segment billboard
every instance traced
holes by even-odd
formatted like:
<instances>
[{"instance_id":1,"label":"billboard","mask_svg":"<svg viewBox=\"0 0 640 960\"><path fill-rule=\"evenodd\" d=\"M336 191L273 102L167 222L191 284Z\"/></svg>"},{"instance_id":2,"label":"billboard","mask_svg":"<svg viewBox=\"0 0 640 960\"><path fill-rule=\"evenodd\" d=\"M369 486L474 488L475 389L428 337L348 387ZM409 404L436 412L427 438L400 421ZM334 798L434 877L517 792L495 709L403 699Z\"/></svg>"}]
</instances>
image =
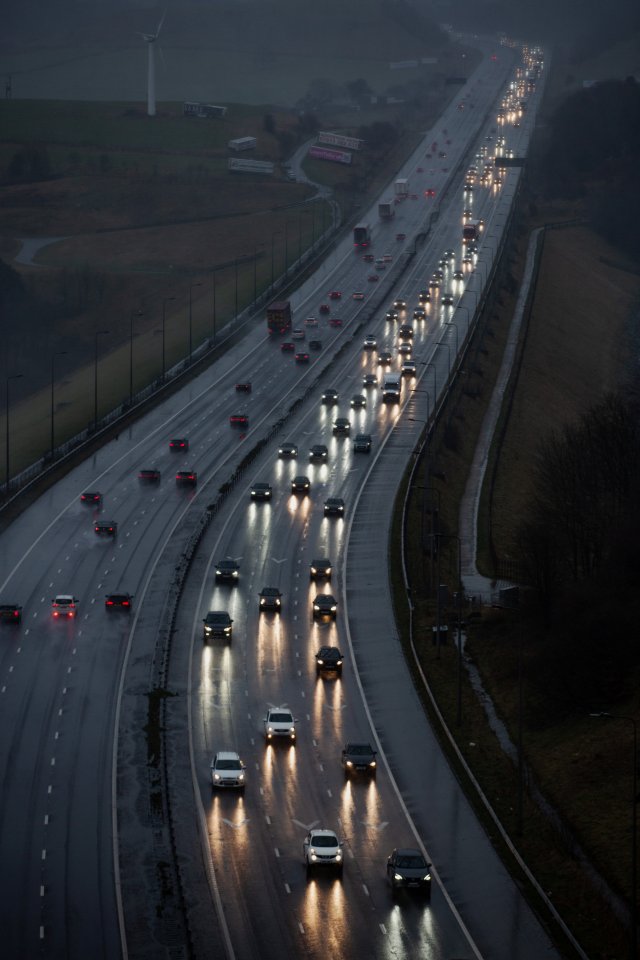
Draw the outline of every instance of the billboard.
<instances>
[{"instance_id":1,"label":"billboard","mask_svg":"<svg viewBox=\"0 0 640 960\"><path fill-rule=\"evenodd\" d=\"M348 152L343 150L331 149L326 147L312 146L308 152L308 156L318 159L320 159L345 164L351 164L352 160L352 155Z\"/></svg>"},{"instance_id":2,"label":"billboard","mask_svg":"<svg viewBox=\"0 0 640 960\"><path fill-rule=\"evenodd\" d=\"M274 168L274 163L266 161L247 160L234 157L228 159L228 170L232 172L253 172L267 174L273 174Z\"/></svg>"},{"instance_id":3,"label":"billboard","mask_svg":"<svg viewBox=\"0 0 640 960\"><path fill-rule=\"evenodd\" d=\"M318 143L325 144L349 150L360 150L363 142L360 138L344 136L328 132L319 132L318 137Z\"/></svg>"}]
</instances>

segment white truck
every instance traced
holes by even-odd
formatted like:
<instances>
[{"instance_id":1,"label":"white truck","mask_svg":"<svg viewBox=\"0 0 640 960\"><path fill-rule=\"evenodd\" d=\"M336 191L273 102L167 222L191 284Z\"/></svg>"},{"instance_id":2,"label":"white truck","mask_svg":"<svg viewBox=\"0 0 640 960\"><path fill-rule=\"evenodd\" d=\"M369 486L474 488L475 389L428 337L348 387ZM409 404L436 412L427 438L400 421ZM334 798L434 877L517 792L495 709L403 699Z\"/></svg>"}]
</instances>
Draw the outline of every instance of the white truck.
<instances>
[{"instance_id":1,"label":"white truck","mask_svg":"<svg viewBox=\"0 0 640 960\"><path fill-rule=\"evenodd\" d=\"M400 199L406 198L409 194L409 180L406 178L400 178L395 180L395 196Z\"/></svg>"},{"instance_id":2,"label":"white truck","mask_svg":"<svg viewBox=\"0 0 640 960\"><path fill-rule=\"evenodd\" d=\"M378 215L381 220L391 220L395 215L395 209L393 201L389 200L379 202L378 207Z\"/></svg>"}]
</instances>

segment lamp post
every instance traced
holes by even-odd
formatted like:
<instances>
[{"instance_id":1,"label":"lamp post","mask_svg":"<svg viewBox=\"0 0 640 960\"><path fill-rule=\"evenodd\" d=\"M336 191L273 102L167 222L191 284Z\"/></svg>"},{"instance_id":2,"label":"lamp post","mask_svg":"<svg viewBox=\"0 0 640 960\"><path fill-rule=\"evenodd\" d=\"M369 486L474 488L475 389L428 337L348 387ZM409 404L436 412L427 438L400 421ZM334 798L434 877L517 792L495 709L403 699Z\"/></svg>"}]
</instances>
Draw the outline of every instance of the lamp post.
<instances>
[{"instance_id":1,"label":"lamp post","mask_svg":"<svg viewBox=\"0 0 640 960\"><path fill-rule=\"evenodd\" d=\"M461 538L457 535L436 533L437 540L447 539L456 541L457 545L458 576L457 595L457 678L456 713L456 723L459 727L462 717L462 704L461 700L462 682L462 659L461 636L461 618L462 596L461 563ZM438 559L440 556L440 549L438 544Z\"/></svg>"},{"instance_id":2,"label":"lamp post","mask_svg":"<svg viewBox=\"0 0 640 960\"><path fill-rule=\"evenodd\" d=\"M470 325L470 311L468 307L458 304L457 310L464 310L466 315L467 333L468 333Z\"/></svg>"},{"instance_id":3,"label":"lamp post","mask_svg":"<svg viewBox=\"0 0 640 960\"><path fill-rule=\"evenodd\" d=\"M433 372L434 380L434 408L437 407L438 392L437 389L437 372L436 367L433 361L428 361L425 365L426 369L432 368Z\"/></svg>"},{"instance_id":4,"label":"lamp post","mask_svg":"<svg viewBox=\"0 0 640 960\"><path fill-rule=\"evenodd\" d=\"M633 738L632 796L631 841L632 846L631 853L631 900L630 919L631 927L629 949L629 960L637 960L638 954L638 920L637 897L637 806L639 802L637 780L638 757L637 748L637 724L635 718L628 715L612 714L604 712L590 714L591 718L614 720L626 722L632 724Z\"/></svg>"},{"instance_id":5,"label":"lamp post","mask_svg":"<svg viewBox=\"0 0 640 960\"><path fill-rule=\"evenodd\" d=\"M111 332L108 330L95 331L94 340L94 417L93 422L94 430L97 430L98 422L98 338L102 335L107 335Z\"/></svg>"},{"instance_id":6,"label":"lamp post","mask_svg":"<svg viewBox=\"0 0 640 960\"><path fill-rule=\"evenodd\" d=\"M130 316L130 346L129 369L129 405L131 406L133 402L133 352L134 330L134 318L135 316L139 317L143 315L142 309L137 311L131 311Z\"/></svg>"},{"instance_id":7,"label":"lamp post","mask_svg":"<svg viewBox=\"0 0 640 960\"><path fill-rule=\"evenodd\" d=\"M162 381L164 384L166 369L166 304L177 299L173 296L169 297L163 298L162 309Z\"/></svg>"},{"instance_id":8,"label":"lamp post","mask_svg":"<svg viewBox=\"0 0 640 960\"><path fill-rule=\"evenodd\" d=\"M448 377L449 380L451 376L451 356L450 345L445 341L441 340L436 342L437 345L446 347L448 351L448 368L449 370Z\"/></svg>"},{"instance_id":9,"label":"lamp post","mask_svg":"<svg viewBox=\"0 0 640 960\"><path fill-rule=\"evenodd\" d=\"M202 285L201 281L199 281L190 284L189 289L189 364L190 366L193 350L192 339L192 292L195 287Z\"/></svg>"},{"instance_id":10,"label":"lamp post","mask_svg":"<svg viewBox=\"0 0 640 960\"><path fill-rule=\"evenodd\" d=\"M273 291L274 284L275 280L274 263L274 244L276 236L282 236L281 231L273 231L271 237L271 291Z\"/></svg>"},{"instance_id":11,"label":"lamp post","mask_svg":"<svg viewBox=\"0 0 640 960\"><path fill-rule=\"evenodd\" d=\"M5 375L5 434L6 446L5 451L6 455L5 468L6 472L5 477L5 490L8 495L9 491L10 471L10 428L9 405L10 396L9 393L9 385L10 381L22 378L23 374Z\"/></svg>"},{"instance_id":12,"label":"lamp post","mask_svg":"<svg viewBox=\"0 0 640 960\"><path fill-rule=\"evenodd\" d=\"M67 351L52 352L51 361L51 404L50 427L50 453L51 459L53 459L55 446L55 416L54 391L55 358L67 355Z\"/></svg>"},{"instance_id":13,"label":"lamp post","mask_svg":"<svg viewBox=\"0 0 640 960\"><path fill-rule=\"evenodd\" d=\"M456 356L459 351L459 347L458 328L456 322L452 321L444 321L442 325L449 326L453 326L455 330L456 338Z\"/></svg>"}]
</instances>

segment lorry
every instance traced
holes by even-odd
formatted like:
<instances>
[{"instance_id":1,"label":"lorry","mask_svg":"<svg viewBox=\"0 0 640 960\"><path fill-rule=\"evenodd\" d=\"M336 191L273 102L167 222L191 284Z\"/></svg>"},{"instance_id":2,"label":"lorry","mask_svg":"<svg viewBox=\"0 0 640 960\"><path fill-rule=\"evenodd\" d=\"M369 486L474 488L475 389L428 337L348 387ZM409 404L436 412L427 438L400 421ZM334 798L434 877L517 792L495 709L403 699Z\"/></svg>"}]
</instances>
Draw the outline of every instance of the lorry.
<instances>
[{"instance_id":1,"label":"lorry","mask_svg":"<svg viewBox=\"0 0 640 960\"><path fill-rule=\"evenodd\" d=\"M477 219L472 219L463 225L463 244L467 244L474 241L478 240L482 229L482 221Z\"/></svg>"},{"instance_id":2,"label":"lorry","mask_svg":"<svg viewBox=\"0 0 640 960\"><path fill-rule=\"evenodd\" d=\"M353 232L353 240L355 248L363 248L369 246L371 239L371 233L369 224L360 224L355 226Z\"/></svg>"},{"instance_id":3,"label":"lorry","mask_svg":"<svg viewBox=\"0 0 640 960\"><path fill-rule=\"evenodd\" d=\"M395 180L395 194L397 198L402 199L406 198L409 194L409 180L406 178L400 178Z\"/></svg>"},{"instance_id":4,"label":"lorry","mask_svg":"<svg viewBox=\"0 0 640 960\"><path fill-rule=\"evenodd\" d=\"M282 335L292 328L292 313L290 301L276 301L271 303L267 308L266 314L268 331L270 335Z\"/></svg>"},{"instance_id":5,"label":"lorry","mask_svg":"<svg viewBox=\"0 0 640 960\"><path fill-rule=\"evenodd\" d=\"M381 220L387 220L392 219L395 215L395 210L393 202L389 200L379 202L378 207L378 215Z\"/></svg>"}]
</instances>

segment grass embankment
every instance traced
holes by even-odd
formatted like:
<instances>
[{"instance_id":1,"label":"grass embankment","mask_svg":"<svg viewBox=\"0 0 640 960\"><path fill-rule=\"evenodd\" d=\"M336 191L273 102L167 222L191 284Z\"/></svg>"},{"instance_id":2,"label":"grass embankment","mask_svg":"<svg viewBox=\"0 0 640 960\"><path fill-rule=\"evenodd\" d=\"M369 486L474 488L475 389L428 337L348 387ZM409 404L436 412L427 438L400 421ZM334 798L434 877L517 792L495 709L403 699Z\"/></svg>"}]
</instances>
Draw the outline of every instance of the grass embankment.
<instances>
[{"instance_id":1,"label":"grass embankment","mask_svg":"<svg viewBox=\"0 0 640 960\"><path fill-rule=\"evenodd\" d=\"M461 723L457 724L458 671L456 651L451 643L435 649L430 638L436 610L429 584L436 582L428 554L431 506L440 501L440 532L456 535L458 509L483 416L502 358L531 223L522 223L516 233L500 287L471 347L451 403L437 428L429 453L429 482L422 469L410 502L409 546L416 613L414 631L423 669L462 752L508 832L541 885L591 958L626 956L629 938L606 900L588 880L567 839L551 827L525 790L521 836L519 832L517 771L489 729L483 707L463 671L461 689ZM629 315L640 294L640 276L626 270L618 254L583 226L547 232L534 303L496 472L491 533L496 554L503 562L515 558L512 532L527 503L532 460L538 441L548 430L573 419L624 378L629 358ZM527 675L527 649L541 638L527 635L511 613L486 609L479 620L468 622L466 652L477 667L514 744L518 737L518 652L523 649L523 738L525 762L537 784L614 890L630 896L630 860L631 732L621 724L596 722L568 712L564 721L547 726L543 712L545 677ZM457 579L456 541L442 542L439 579L453 587ZM487 537L480 565L488 576L494 575ZM442 615L451 628L457 616L450 606ZM547 211L550 219L562 219L562 211ZM636 702L618 712L633 715ZM548 666L553 671L553 650L549 650Z\"/></svg>"}]
</instances>

